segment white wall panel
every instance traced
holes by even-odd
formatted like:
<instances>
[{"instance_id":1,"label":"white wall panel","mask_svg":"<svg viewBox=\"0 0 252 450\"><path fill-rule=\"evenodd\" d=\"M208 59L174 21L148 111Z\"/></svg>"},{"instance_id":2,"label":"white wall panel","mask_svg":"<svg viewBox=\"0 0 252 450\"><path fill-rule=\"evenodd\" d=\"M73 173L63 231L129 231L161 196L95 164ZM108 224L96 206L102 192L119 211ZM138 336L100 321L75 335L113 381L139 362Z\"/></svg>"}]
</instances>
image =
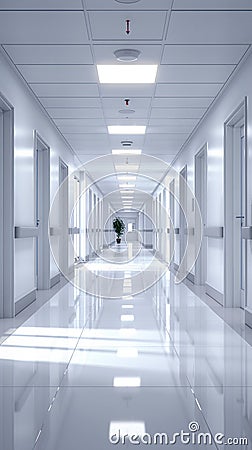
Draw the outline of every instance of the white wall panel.
<instances>
[{"instance_id":1,"label":"white wall panel","mask_svg":"<svg viewBox=\"0 0 252 450\"><path fill-rule=\"evenodd\" d=\"M4 56L0 52L0 89L3 94L14 107L14 136L15 158L15 226L34 226L34 172L33 149L33 131L37 130L40 135L50 147L51 155L51 198L52 200L58 186L59 155L70 167L70 172L74 165L74 158L64 140L56 130L46 116L38 103L28 90L22 79L18 76ZM30 291L35 288L34 255L34 239L15 239L15 300L17 300ZM51 276L55 275L56 268L52 263L51 272Z\"/></svg>"},{"instance_id":2,"label":"white wall panel","mask_svg":"<svg viewBox=\"0 0 252 450\"><path fill-rule=\"evenodd\" d=\"M194 162L194 156L207 141L208 145L207 201L207 226L224 226L224 196L223 177L224 169L223 165L224 143L224 123L228 117L244 99L248 95L248 207L248 225L252 225L252 184L250 175L252 168L252 108L251 104L252 92L251 78L252 68L252 54L248 58L219 98L189 142L185 145L183 150L175 163L175 167L179 170L186 164L193 166ZM224 239L208 239L207 272L207 282L209 285L223 293L223 262L224 258L223 249ZM249 307L252 309L252 282L249 278L248 283L248 299L250 303ZM250 268L252 265L252 247L249 242L248 249L248 262Z\"/></svg>"}]
</instances>

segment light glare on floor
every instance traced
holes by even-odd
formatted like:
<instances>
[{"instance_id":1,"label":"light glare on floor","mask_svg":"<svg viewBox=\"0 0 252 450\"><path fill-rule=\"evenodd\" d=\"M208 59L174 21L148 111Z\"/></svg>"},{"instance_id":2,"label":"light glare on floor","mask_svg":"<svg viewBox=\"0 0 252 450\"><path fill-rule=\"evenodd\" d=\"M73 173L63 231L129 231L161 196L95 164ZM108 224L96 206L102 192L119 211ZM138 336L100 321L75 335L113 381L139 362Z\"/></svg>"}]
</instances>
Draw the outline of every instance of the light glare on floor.
<instances>
[{"instance_id":1,"label":"light glare on floor","mask_svg":"<svg viewBox=\"0 0 252 450\"><path fill-rule=\"evenodd\" d=\"M113 384L114 387L140 387L141 385L141 378L139 377L114 377Z\"/></svg>"},{"instance_id":2,"label":"light glare on floor","mask_svg":"<svg viewBox=\"0 0 252 450\"><path fill-rule=\"evenodd\" d=\"M117 357L124 358L137 358L138 356L138 350L134 348L121 348L117 350Z\"/></svg>"},{"instance_id":3,"label":"light glare on floor","mask_svg":"<svg viewBox=\"0 0 252 450\"><path fill-rule=\"evenodd\" d=\"M122 309L132 309L135 307L132 305L122 305Z\"/></svg>"},{"instance_id":4,"label":"light glare on floor","mask_svg":"<svg viewBox=\"0 0 252 450\"><path fill-rule=\"evenodd\" d=\"M119 421L112 421L110 422L109 431L109 438L113 443L113 439L117 439L118 436L132 436L134 435L142 437L146 432L145 422L141 421L123 421L125 422Z\"/></svg>"},{"instance_id":5,"label":"light glare on floor","mask_svg":"<svg viewBox=\"0 0 252 450\"><path fill-rule=\"evenodd\" d=\"M123 84L142 84L155 83L157 71L157 65L145 65L122 64L118 65L97 65L98 76L100 83Z\"/></svg>"},{"instance_id":6,"label":"light glare on floor","mask_svg":"<svg viewBox=\"0 0 252 450\"><path fill-rule=\"evenodd\" d=\"M121 315L121 322L133 322L134 320L134 315Z\"/></svg>"},{"instance_id":7,"label":"light glare on floor","mask_svg":"<svg viewBox=\"0 0 252 450\"><path fill-rule=\"evenodd\" d=\"M108 126L108 130L109 134L114 134L119 135L117 134L128 135L140 135L145 134L146 130L146 126L142 126L132 125L133 126L127 125L110 125L112 126ZM130 153L134 151L129 149ZM113 149L112 152L113 154Z\"/></svg>"},{"instance_id":8,"label":"light glare on floor","mask_svg":"<svg viewBox=\"0 0 252 450\"><path fill-rule=\"evenodd\" d=\"M121 328L119 331L121 336L126 337L132 337L136 335L136 329L134 328Z\"/></svg>"}]
</instances>

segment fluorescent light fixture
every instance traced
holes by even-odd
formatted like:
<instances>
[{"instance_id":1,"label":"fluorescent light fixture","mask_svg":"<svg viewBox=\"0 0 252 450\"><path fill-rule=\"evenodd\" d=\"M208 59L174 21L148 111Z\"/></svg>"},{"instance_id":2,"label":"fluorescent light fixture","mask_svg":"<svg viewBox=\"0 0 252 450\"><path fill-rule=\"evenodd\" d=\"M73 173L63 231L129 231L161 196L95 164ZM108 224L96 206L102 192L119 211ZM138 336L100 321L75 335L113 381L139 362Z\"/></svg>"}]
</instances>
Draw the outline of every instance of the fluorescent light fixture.
<instances>
[{"instance_id":1,"label":"fluorescent light fixture","mask_svg":"<svg viewBox=\"0 0 252 450\"><path fill-rule=\"evenodd\" d=\"M133 194L134 192L134 190L121 190L120 193L123 194Z\"/></svg>"},{"instance_id":2,"label":"fluorescent light fixture","mask_svg":"<svg viewBox=\"0 0 252 450\"><path fill-rule=\"evenodd\" d=\"M110 125L109 124L108 129L109 134L118 135L144 135L146 131L146 126L138 125Z\"/></svg>"},{"instance_id":3,"label":"fluorescent light fixture","mask_svg":"<svg viewBox=\"0 0 252 450\"><path fill-rule=\"evenodd\" d=\"M127 188L127 187L131 188L135 188L135 184L127 183L129 184L125 183L122 183L124 184L119 184L119 188Z\"/></svg>"},{"instance_id":4,"label":"fluorescent light fixture","mask_svg":"<svg viewBox=\"0 0 252 450\"><path fill-rule=\"evenodd\" d=\"M138 356L138 350L134 348L128 348L124 347L117 350L117 357L124 358L137 358Z\"/></svg>"},{"instance_id":5,"label":"fluorescent light fixture","mask_svg":"<svg viewBox=\"0 0 252 450\"><path fill-rule=\"evenodd\" d=\"M132 175L119 175L117 176L118 180L123 181L134 181L136 180L136 176Z\"/></svg>"},{"instance_id":6,"label":"fluorescent light fixture","mask_svg":"<svg viewBox=\"0 0 252 450\"><path fill-rule=\"evenodd\" d=\"M155 83L157 72L158 65L150 65L123 64L119 65L97 65L98 76L100 83L104 84L144 84Z\"/></svg>"},{"instance_id":7,"label":"fluorescent light fixture","mask_svg":"<svg viewBox=\"0 0 252 450\"><path fill-rule=\"evenodd\" d=\"M116 387L140 387L141 385L141 378L139 377L114 377L113 382L113 386Z\"/></svg>"},{"instance_id":8,"label":"fluorescent light fixture","mask_svg":"<svg viewBox=\"0 0 252 450\"><path fill-rule=\"evenodd\" d=\"M121 315L121 322L133 322L134 320L134 315L130 315L130 314L128 315Z\"/></svg>"},{"instance_id":9,"label":"fluorescent light fixture","mask_svg":"<svg viewBox=\"0 0 252 450\"><path fill-rule=\"evenodd\" d=\"M143 150L137 149L114 149L113 151L112 149L112 154L117 155L123 155L121 156L128 155L141 155L142 151Z\"/></svg>"},{"instance_id":10,"label":"fluorescent light fixture","mask_svg":"<svg viewBox=\"0 0 252 450\"><path fill-rule=\"evenodd\" d=\"M123 201L124 200L131 200L135 198L132 196L125 196L125 195L121 197Z\"/></svg>"}]
</instances>

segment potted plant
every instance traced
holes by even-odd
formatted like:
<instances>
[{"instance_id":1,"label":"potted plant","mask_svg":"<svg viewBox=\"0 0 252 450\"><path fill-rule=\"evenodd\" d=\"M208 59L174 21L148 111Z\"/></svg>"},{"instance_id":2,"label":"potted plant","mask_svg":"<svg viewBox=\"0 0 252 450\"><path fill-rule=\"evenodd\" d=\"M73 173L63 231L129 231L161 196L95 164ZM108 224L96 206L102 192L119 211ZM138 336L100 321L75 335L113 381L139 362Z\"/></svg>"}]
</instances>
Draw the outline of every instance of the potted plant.
<instances>
[{"instance_id":1,"label":"potted plant","mask_svg":"<svg viewBox=\"0 0 252 450\"><path fill-rule=\"evenodd\" d=\"M121 241L121 237L123 234L125 229L125 225L123 221L120 217L115 217L113 221L113 228L117 237L116 240L116 241L119 245Z\"/></svg>"}]
</instances>

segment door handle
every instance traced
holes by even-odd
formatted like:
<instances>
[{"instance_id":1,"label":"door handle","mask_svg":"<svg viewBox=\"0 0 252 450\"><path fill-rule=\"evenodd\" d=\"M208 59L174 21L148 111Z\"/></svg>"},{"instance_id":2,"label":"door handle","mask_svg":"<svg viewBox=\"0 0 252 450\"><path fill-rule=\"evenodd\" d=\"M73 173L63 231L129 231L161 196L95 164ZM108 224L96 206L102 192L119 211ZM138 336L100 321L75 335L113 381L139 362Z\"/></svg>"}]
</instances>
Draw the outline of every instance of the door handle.
<instances>
[{"instance_id":1,"label":"door handle","mask_svg":"<svg viewBox=\"0 0 252 450\"><path fill-rule=\"evenodd\" d=\"M244 216L236 216L236 218L243 219L246 217Z\"/></svg>"}]
</instances>

